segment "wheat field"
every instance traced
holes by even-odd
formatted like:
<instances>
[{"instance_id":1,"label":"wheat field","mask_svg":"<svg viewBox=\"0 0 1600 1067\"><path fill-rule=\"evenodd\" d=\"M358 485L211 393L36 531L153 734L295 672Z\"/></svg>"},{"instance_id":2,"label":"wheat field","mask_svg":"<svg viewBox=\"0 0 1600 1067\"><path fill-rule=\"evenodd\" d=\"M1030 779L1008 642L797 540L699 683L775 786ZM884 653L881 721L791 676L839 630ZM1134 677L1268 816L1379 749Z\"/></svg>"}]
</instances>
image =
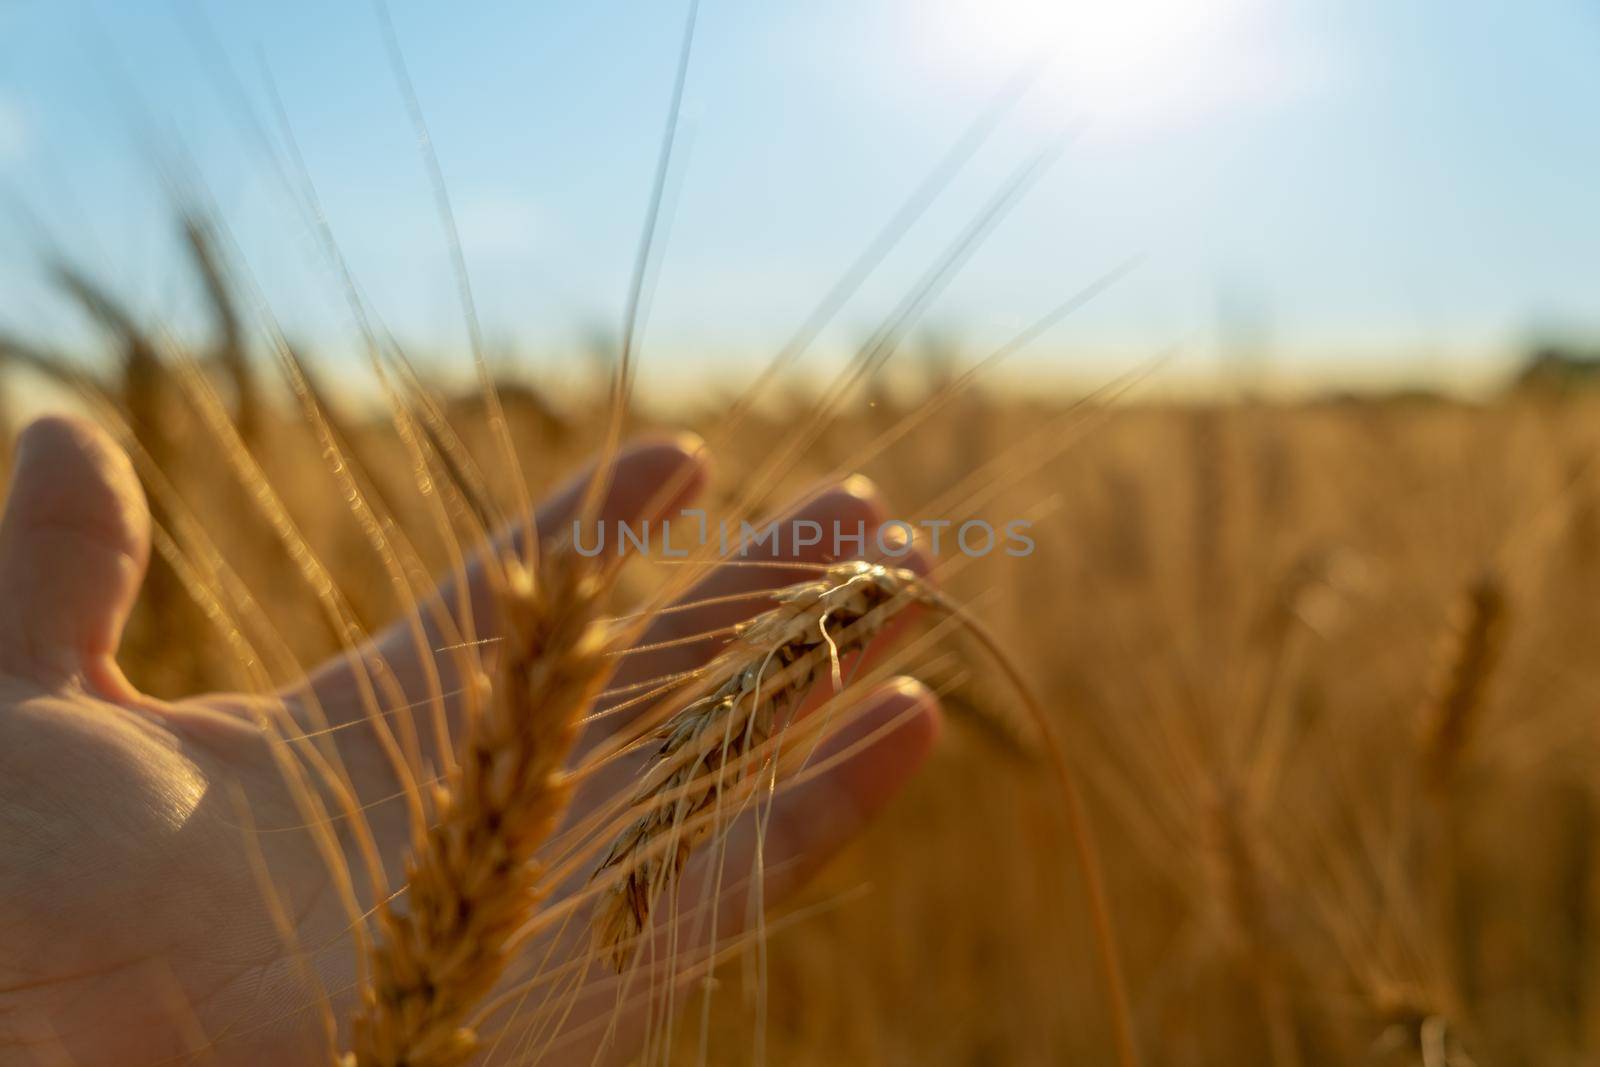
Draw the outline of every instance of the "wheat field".
<instances>
[{"instance_id":1,"label":"wheat field","mask_svg":"<svg viewBox=\"0 0 1600 1067\"><path fill-rule=\"evenodd\" d=\"M657 406L632 397L624 433L695 430L714 444L713 513L756 484L755 514L841 471L865 474L898 515L1030 516L1036 552L935 561L941 593L981 622L1037 695L1081 785L1109 890L1134 1033L1144 1062L1160 1064L1581 1064L1595 1061L1596 887L1592 636L1600 619L1600 421L1589 397L1507 391L1468 400L1424 395L1267 399L1235 394L1162 399L1158 371L1122 396L1027 393L982 379L954 383L931 362L845 394L813 446L775 473L762 467L813 418L820 386L796 380L719 441L727 400ZM1078 861L1025 699L967 631L924 618L895 662L942 695L946 723L931 763L861 838L705 979L651 1038L652 1059L719 1063L1004 1064L1114 1062L1114 1032ZM152 340L106 302L83 301L114 326L121 371L94 377L95 353L59 356L7 345L12 365L71 385L161 472L172 497L152 492L158 523L174 521L162 500L184 500L300 663L316 663L340 648L290 561L224 462L190 375L205 381L361 624L371 631L404 610L311 429L267 368L227 343L213 352ZM136 687L161 698L251 685L169 561L159 557L124 637L120 662ZM504 372L498 386L522 475L535 497L603 446L614 398L602 390L549 390L524 373ZM321 396L355 469L432 574L449 569L449 547L429 523L393 425L369 398ZM501 502L519 496L480 390L421 384ZM610 597L636 603L674 579L670 560L631 560Z\"/></svg>"}]
</instances>

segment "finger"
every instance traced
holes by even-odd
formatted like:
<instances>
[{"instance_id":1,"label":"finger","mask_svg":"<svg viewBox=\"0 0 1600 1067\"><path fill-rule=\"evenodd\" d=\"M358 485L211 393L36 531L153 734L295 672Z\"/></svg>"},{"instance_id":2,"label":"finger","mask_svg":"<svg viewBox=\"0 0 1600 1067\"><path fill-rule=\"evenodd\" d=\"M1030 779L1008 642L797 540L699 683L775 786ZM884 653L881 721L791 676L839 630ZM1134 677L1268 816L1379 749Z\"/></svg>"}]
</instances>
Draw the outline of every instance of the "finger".
<instances>
[{"instance_id":1,"label":"finger","mask_svg":"<svg viewBox=\"0 0 1600 1067\"><path fill-rule=\"evenodd\" d=\"M138 697L113 660L125 624L147 568L151 533L150 512L129 458L102 429L79 417L49 416L31 423L19 437L14 475L0 531L0 661L4 669L51 686L77 678L98 695L125 703Z\"/></svg>"},{"instance_id":2,"label":"finger","mask_svg":"<svg viewBox=\"0 0 1600 1067\"><path fill-rule=\"evenodd\" d=\"M607 479L607 491L598 510L598 522L608 525L618 522L632 523L674 513L700 493L707 478L708 462L703 441L691 434L635 442L620 453ZM434 612L424 609L422 620L425 647L419 647L411 621L401 619L375 638L374 646L388 664L407 701L423 702L429 698L424 656L432 660L446 694L459 688L455 654L445 649L446 633L435 621ZM313 675L312 685L334 726L363 716L348 658L338 657ZM538 509L535 524L543 545L571 531L594 473L593 469L571 479ZM483 554L468 564L466 580L472 631L480 637L493 636L493 596ZM469 630L460 617L458 586L454 580L443 583L433 597L454 621L457 634ZM501 535L490 552L521 551L524 536L521 524ZM455 713L455 701L448 701L447 711Z\"/></svg>"},{"instance_id":3,"label":"finger","mask_svg":"<svg viewBox=\"0 0 1600 1067\"><path fill-rule=\"evenodd\" d=\"M821 744L810 762L817 774L779 788L770 808L739 815L720 846L715 840L692 857L677 890L667 890L651 909L650 929L633 948L627 969L621 975L612 970L604 952L592 956L592 932L584 925L569 926L552 936L561 943L555 951L588 960L583 987L558 1004L565 1022L547 1050L551 1056L602 1063L622 1063L637 1046L649 1021L648 1005L663 995L663 986L692 982L719 950L733 944L744 930L752 902L768 909L781 903L867 825L890 802L927 759L942 729L936 698L912 679L900 678L877 688L852 710L851 720ZM711 937L711 916L715 915L716 937ZM532 1013L528 1022L539 1022L542 1013ZM755 860L759 851L764 859L758 870Z\"/></svg>"},{"instance_id":4,"label":"finger","mask_svg":"<svg viewBox=\"0 0 1600 1067\"><path fill-rule=\"evenodd\" d=\"M899 793L930 756L941 731L942 722L937 697L920 683L902 676L878 687L843 718L834 733L822 740L789 786L781 781L769 811L748 811L730 829L724 854L726 881L749 883L758 853L766 873L761 883L769 908L800 887L859 833ZM715 850L708 848L685 879L686 892L692 892L714 873Z\"/></svg>"}]
</instances>

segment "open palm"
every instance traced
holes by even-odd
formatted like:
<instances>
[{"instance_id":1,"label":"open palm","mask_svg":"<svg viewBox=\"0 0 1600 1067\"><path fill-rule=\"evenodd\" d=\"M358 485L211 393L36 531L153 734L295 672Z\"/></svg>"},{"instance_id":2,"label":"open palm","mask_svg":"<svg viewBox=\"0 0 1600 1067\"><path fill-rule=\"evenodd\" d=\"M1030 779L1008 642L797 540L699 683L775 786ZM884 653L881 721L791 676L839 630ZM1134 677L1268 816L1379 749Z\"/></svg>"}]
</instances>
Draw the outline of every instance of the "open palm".
<instances>
[{"instance_id":1,"label":"open palm","mask_svg":"<svg viewBox=\"0 0 1600 1067\"><path fill-rule=\"evenodd\" d=\"M150 544L150 516L127 459L99 429L79 420L52 416L25 430L0 535L0 1064L140 1065L195 1055L204 1063L327 1062L356 979L346 887L330 874L258 723L284 711L309 726L311 696L326 715L390 882L398 880L411 830L394 771L366 723L356 680L342 657L312 674L306 686L274 698L222 693L166 703L137 693L114 663L118 639L143 578ZM764 836L764 901L775 902L826 859L898 790L927 754L939 725L933 699L902 679L872 693L863 712L827 744L852 755L777 797ZM626 1056L643 1023L623 1011L603 968L580 968L574 1010L540 1032L539 1046L555 1061L590 1062L600 1045ZM617 460L604 510L606 520L641 518L665 483L683 483L682 507L704 479L693 448L674 440L635 445ZM727 567L712 573L688 595L722 602L660 616L642 640L651 645L724 626L753 611L756 602L726 596L785 580L783 570ZM797 503L796 517L871 528L884 514L870 487L855 479ZM717 647L710 640L624 657L615 685L680 671L704 661ZM420 702L429 690L410 626L398 626L375 640L402 691ZM624 794L638 766L620 760L584 783L570 819ZM577 506L581 479L540 507L539 529L562 529ZM372 904L349 826L333 821L362 908ZM584 939L568 936L548 943L540 965L559 972L585 952ZM748 870L755 833L735 825L727 843L727 868ZM491 1058L507 1060L528 1046L513 1028ZM471 589L480 632L489 624L488 590ZM603 738L598 729L580 742L580 753Z\"/></svg>"}]
</instances>

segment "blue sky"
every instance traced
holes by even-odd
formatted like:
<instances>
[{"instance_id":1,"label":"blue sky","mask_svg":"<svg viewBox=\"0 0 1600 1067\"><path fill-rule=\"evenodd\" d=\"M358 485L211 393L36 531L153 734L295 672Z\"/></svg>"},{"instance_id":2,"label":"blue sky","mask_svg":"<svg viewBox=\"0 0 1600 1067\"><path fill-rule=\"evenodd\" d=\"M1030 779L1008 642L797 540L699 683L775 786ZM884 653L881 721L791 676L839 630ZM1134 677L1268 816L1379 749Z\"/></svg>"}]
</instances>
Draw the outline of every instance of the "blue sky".
<instances>
[{"instance_id":1,"label":"blue sky","mask_svg":"<svg viewBox=\"0 0 1600 1067\"><path fill-rule=\"evenodd\" d=\"M1203 366L1225 338L1258 338L1287 374L1461 373L1506 355L1534 331L1600 332L1600 218L1592 192L1600 158L1600 9L1591 3L1140 1L1070 7L1037 0L827 0L788 4L703 0L689 79L670 230L646 336L646 370L759 366L968 126L1026 66L1037 76L972 162L838 318L817 359L860 339L1021 161L1070 130L1068 147L930 310L928 323L981 351L1133 253L1145 258L1132 275L1021 358L1021 368L1099 369L1187 340ZM0 328L48 338L75 338L73 316L43 283L37 234L46 233L150 316L181 325L192 320L193 288L176 246L165 168L197 178L229 227L247 269L290 334L329 353L349 349L349 318L314 238L215 72L225 66L276 138L267 80L275 85L330 222L365 294L390 329L418 349L454 359L466 338L428 181L370 4L0 0ZM488 336L548 359L619 320L670 88L684 11L679 3L443 4L395 0L391 13L447 178Z\"/></svg>"}]
</instances>

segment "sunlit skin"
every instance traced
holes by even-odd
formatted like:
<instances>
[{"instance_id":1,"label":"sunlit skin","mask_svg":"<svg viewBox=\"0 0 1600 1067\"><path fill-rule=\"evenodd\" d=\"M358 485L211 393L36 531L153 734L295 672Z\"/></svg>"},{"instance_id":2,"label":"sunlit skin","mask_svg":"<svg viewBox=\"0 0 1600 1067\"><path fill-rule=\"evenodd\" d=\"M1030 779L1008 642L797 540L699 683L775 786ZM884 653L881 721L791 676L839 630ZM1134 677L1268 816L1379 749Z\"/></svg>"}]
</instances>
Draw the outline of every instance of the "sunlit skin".
<instances>
[{"instance_id":1,"label":"sunlit skin","mask_svg":"<svg viewBox=\"0 0 1600 1067\"><path fill-rule=\"evenodd\" d=\"M81 420L49 417L24 431L0 535L0 1049L4 1063L142 1064L199 1052L205 1063L325 1062L326 1014L270 913L256 861L261 860L337 1018L348 1014L356 963L337 886L300 825L303 821L256 721L278 701L241 694L203 695L169 704L137 693L115 664L119 635L142 582L150 551L150 515L127 458L99 429ZM777 795L765 836L766 902L778 903L859 830L919 768L938 734L939 714L931 694L901 678L873 690L862 710L822 751L851 752L828 771ZM312 673L310 683L338 732L339 751L364 805L391 881L400 873L408 831L393 773L365 724L357 687L342 659ZM701 462L682 441L635 444L620 457L604 511L608 520L641 518L661 486L683 474L682 507L705 481ZM645 1033L638 999L618 1010L605 967L596 965L550 1050L550 1061L589 1063L615 1017L611 1052L623 1058ZM880 521L886 513L870 487L856 479L796 503L796 514L822 522ZM754 608L726 603L661 617L643 639L652 642L725 625ZM376 638L408 695L423 693L419 657L405 626ZM782 570L724 567L688 595L695 599L783 582ZM683 647L627 658L615 685L691 666L703 650ZM619 762L578 791L573 821L624 791L638 765ZM756 833L747 815L730 834L725 870L731 885L751 870ZM577 504L576 481L540 507L540 529L562 529ZM585 937L556 938L547 970L567 974L588 949ZM684 900L697 900L708 866L703 860L688 871ZM304 690L284 694L291 713L307 718ZM528 1013L553 992L541 986L519 1003ZM351 855L354 883L367 901L364 876ZM745 914L737 897L721 913L725 920ZM595 729L580 744L580 755L604 737ZM579 879L560 887L557 898L582 887ZM246 816L261 832L250 836L240 828ZM519 1047L513 1030L499 1051ZM482 611L487 590L473 588Z\"/></svg>"}]
</instances>

